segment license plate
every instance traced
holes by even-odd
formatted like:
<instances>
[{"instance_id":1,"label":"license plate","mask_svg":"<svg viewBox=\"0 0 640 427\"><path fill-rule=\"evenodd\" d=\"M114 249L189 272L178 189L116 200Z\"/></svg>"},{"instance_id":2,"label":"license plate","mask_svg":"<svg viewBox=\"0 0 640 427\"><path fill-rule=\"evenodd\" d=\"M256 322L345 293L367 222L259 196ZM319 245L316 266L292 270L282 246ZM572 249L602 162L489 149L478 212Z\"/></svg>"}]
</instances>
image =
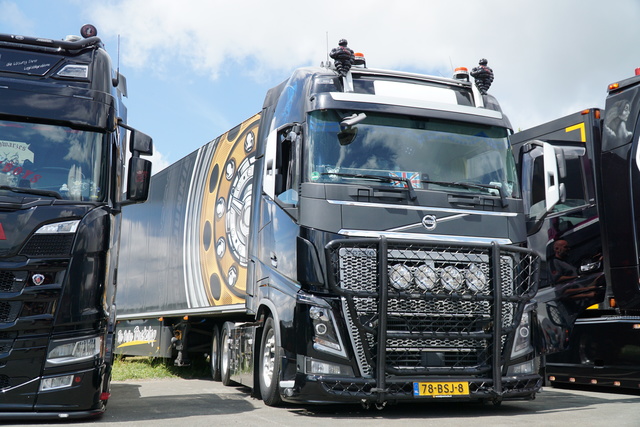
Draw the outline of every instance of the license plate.
<instances>
[{"instance_id":1,"label":"license plate","mask_svg":"<svg viewBox=\"0 0 640 427\"><path fill-rule=\"evenodd\" d=\"M469 395L469 386L468 382L414 382L414 396L444 397L453 396Z\"/></svg>"}]
</instances>

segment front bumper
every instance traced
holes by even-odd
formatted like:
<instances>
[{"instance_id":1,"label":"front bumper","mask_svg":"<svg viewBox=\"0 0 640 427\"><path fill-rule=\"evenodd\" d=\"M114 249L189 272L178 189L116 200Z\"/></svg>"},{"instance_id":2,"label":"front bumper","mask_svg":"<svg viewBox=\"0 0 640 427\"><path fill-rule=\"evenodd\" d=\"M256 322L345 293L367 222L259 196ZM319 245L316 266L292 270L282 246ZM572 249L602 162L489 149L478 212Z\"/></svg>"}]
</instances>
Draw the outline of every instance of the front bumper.
<instances>
[{"instance_id":1,"label":"front bumper","mask_svg":"<svg viewBox=\"0 0 640 427\"><path fill-rule=\"evenodd\" d=\"M281 387L281 394L284 400L291 403L394 403L399 402L422 401L433 399L444 399L452 401L491 401L498 402L504 400L529 400L533 399L542 386L543 378L538 374L515 377L502 377L499 386L494 385L493 381L488 379L448 378L387 378L386 383L386 388L382 390L377 388L375 379L335 377L327 376L315 376L299 374L296 379L295 384L291 387ZM450 382L452 381L466 381L469 385L469 395L443 395L436 397L414 396L414 382Z\"/></svg>"},{"instance_id":2,"label":"front bumper","mask_svg":"<svg viewBox=\"0 0 640 427\"><path fill-rule=\"evenodd\" d=\"M22 385L18 385L4 390L0 397L0 420L57 419L75 419L95 417L101 415L106 409L107 400L103 400L103 394L105 375L105 366L101 365L90 369L80 370L63 374L75 376L73 386L46 391L39 391L39 386L42 379L32 380Z\"/></svg>"}]
</instances>

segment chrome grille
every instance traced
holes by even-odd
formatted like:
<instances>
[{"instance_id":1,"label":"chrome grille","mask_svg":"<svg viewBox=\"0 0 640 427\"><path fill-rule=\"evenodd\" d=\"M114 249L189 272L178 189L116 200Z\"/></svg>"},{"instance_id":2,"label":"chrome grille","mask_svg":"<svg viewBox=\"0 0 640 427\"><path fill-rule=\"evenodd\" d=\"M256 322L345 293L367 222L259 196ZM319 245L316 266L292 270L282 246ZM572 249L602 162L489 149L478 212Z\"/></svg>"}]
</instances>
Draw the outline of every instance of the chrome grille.
<instances>
[{"instance_id":1,"label":"chrome grille","mask_svg":"<svg viewBox=\"0 0 640 427\"><path fill-rule=\"evenodd\" d=\"M364 350L356 352L362 376L373 377L379 356L377 343L384 339L384 364L386 374L413 375L428 373L455 374L481 374L490 371L494 359L493 344L497 339L502 350L509 334L515 328L520 306L534 295L539 260L528 251L496 245L467 246L387 241L383 239L360 239L331 242L327 247L328 260L333 272L332 288L341 296L343 312L348 325L350 338L354 348ZM436 279L420 286L417 278L427 265ZM409 278L400 286L394 286L391 282L392 271L402 271L401 278ZM485 280L477 282L459 277L470 277L468 271L473 271ZM453 271L458 279L455 289L448 274ZM499 336L494 335L496 320L501 325ZM382 321L386 327L381 338L380 326ZM496 313L496 304L501 304Z\"/></svg>"}]
</instances>

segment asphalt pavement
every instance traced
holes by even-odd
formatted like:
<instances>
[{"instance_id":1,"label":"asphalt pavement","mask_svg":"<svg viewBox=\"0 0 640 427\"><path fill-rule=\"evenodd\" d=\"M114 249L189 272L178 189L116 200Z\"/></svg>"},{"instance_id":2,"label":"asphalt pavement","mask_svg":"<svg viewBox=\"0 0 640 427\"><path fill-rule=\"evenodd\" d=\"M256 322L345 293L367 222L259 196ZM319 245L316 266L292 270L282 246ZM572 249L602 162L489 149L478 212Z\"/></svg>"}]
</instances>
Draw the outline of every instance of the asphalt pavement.
<instances>
[{"instance_id":1,"label":"asphalt pavement","mask_svg":"<svg viewBox=\"0 0 640 427\"><path fill-rule=\"evenodd\" d=\"M298 427L329 426L371 427L394 426L530 426L602 426L613 427L640 426L640 416L636 405L640 403L640 393L626 394L555 388L544 388L533 401L504 402L498 407L489 404L448 402L443 400L394 405L380 410L363 408L359 405L300 406L292 405L275 408L266 406L262 401L252 398L247 388L237 386L226 387L210 380L171 379L116 382L112 383L112 394L106 413L100 418L82 421L64 421L19 423L34 426L52 425L77 426L207 426L293 426Z\"/></svg>"}]
</instances>

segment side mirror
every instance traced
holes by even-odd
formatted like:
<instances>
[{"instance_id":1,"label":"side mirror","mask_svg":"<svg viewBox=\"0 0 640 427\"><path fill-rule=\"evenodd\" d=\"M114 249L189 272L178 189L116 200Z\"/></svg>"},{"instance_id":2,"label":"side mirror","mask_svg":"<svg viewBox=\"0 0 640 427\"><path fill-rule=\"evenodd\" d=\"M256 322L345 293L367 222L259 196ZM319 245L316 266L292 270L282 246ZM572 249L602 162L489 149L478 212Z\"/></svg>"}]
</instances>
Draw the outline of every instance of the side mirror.
<instances>
[{"instance_id":1,"label":"side mirror","mask_svg":"<svg viewBox=\"0 0 640 427\"><path fill-rule=\"evenodd\" d=\"M120 205L126 205L143 202L147 200L149 192L151 175L151 161L139 157L142 155L153 155L153 145L152 138L146 134L135 129L127 125L120 119L117 124L130 132L129 149L131 153L127 168L128 174L126 192L126 198Z\"/></svg>"},{"instance_id":2,"label":"side mirror","mask_svg":"<svg viewBox=\"0 0 640 427\"><path fill-rule=\"evenodd\" d=\"M130 150L133 155L153 155L153 147L152 138L144 133L134 129L129 129L131 133L130 144Z\"/></svg>"},{"instance_id":3,"label":"side mirror","mask_svg":"<svg viewBox=\"0 0 640 427\"><path fill-rule=\"evenodd\" d=\"M126 195L126 199L123 203L123 205L143 202L147 200L149 192L151 175L151 168L152 164L149 160L138 157L130 157L128 165L128 178Z\"/></svg>"},{"instance_id":4,"label":"side mirror","mask_svg":"<svg viewBox=\"0 0 640 427\"><path fill-rule=\"evenodd\" d=\"M555 149L551 144L543 143L544 167L545 198L546 202L546 212L549 213L561 199L561 193L564 197L564 186L559 182L560 176L558 170L558 160Z\"/></svg>"},{"instance_id":5,"label":"side mirror","mask_svg":"<svg viewBox=\"0 0 640 427\"><path fill-rule=\"evenodd\" d=\"M345 146L351 144L355 139L359 130L355 127L350 127L340 131L337 135L339 142L341 146Z\"/></svg>"}]
</instances>

